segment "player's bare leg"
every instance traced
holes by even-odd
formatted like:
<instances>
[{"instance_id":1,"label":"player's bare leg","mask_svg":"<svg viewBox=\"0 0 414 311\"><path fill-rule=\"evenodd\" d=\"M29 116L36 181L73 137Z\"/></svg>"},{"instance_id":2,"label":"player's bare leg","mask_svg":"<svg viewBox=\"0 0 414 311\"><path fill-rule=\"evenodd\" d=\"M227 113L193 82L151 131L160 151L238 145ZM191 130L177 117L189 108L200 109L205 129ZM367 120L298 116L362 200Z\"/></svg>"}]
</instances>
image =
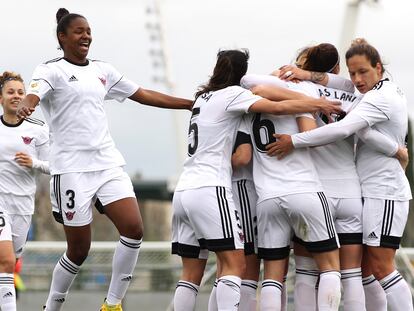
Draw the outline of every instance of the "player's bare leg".
<instances>
[{"instance_id":1,"label":"player's bare leg","mask_svg":"<svg viewBox=\"0 0 414 311\"><path fill-rule=\"evenodd\" d=\"M220 263L221 269L221 273L219 277L216 292L218 310L237 310L240 302L240 295L241 279L244 275L246 266L244 252L243 248L236 250L232 250L216 252L217 258Z\"/></svg>"},{"instance_id":2,"label":"player's bare leg","mask_svg":"<svg viewBox=\"0 0 414 311\"><path fill-rule=\"evenodd\" d=\"M190 311L194 310L196 302L196 298L203 275L207 260L203 259L181 257L182 259L183 268L181 277L177 284L174 297L174 311Z\"/></svg>"},{"instance_id":3,"label":"player's bare leg","mask_svg":"<svg viewBox=\"0 0 414 311\"><path fill-rule=\"evenodd\" d=\"M107 305L120 305L125 295L131 280L136 265L143 236L143 224L137 201L135 197L131 197L115 201L109 204L104 207L105 213L110 220L111 220L118 230L120 235L120 239L116 247L113 258L112 267L112 276L106 300Z\"/></svg>"},{"instance_id":4,"label":"player's bare leg","mask_svg":"<svg viewBox=\"0 0 414 311\"><path fill-rule=\"evenodd\" d=\"M14 284L14 271L15 259L13 246L12 241L7 240L5 241L0 241L0 309L6 311L16 311L16 296ZM2 230L1 226L0 230Z\"/></svg>"}]
</instances>

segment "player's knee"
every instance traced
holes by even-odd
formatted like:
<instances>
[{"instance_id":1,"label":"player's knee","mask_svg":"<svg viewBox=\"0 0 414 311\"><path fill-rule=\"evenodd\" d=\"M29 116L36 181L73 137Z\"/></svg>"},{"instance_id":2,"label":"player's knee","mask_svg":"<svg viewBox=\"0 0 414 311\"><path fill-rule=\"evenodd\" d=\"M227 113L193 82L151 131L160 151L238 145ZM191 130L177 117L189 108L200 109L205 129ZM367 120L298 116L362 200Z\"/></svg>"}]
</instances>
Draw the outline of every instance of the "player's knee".
<instances>
[{"instance_id":1,"label":"player's knee","mask_svg":"<svg viewBox=\"0 0 414 311\"><path fill-rule=\"evenodd\" d=\"M377 280L381 280L382 279L391 273L395 270L395 267L391 264L386 262L378 261L374 261L370 263L370 267L372 271L373 274Z\"/></svg>"},{"instance_id":2,"label":"player's knee","mask_svg":"<svg viewBox=\"0 0 414 311\"><path fill-rule=\"evenodd\" d=\"M1 256L0 259L0 273L13 273L16 261L15 255L11 253L6 256Z\"/></svg>"},{"instance_id":3,"label":"player's knee","mask_svg":"<svg viewBox=\"0 0 414 311\"><path fill-rule=\"evenodd\" d=\"M82 264L86 259L88 255L90 247L90 244L84 243L85 244L78 245L74 247L68 247L67 253L67 257L78 266L82 265Z\"/></svg>"},{"instance_id":4,"label":"player's knee","mask_svg":"<svg viewBox=\"0 0 414 311\"><path fill-rule=\"evenodd\" d=\"M125 224L123 227L120 233L123 236L133 239L139 240L143 238L143 233L144 231L143 224L138 222L131 222L133 223Z\"/></svg>"}]
</instances>

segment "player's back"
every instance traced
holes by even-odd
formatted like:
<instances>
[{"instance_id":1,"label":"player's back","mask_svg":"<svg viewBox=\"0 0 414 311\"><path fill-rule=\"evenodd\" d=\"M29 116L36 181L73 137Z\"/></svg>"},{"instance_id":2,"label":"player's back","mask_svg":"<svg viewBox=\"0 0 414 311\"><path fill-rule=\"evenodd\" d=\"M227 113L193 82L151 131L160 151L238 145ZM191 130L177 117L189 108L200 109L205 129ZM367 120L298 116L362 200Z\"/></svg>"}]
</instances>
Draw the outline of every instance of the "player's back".
<instances>
[{"instance_id":1,"label":"player's back","mask_svg":"<svg viewBox=\"0 0 414 311\"><path fill-rule=\"evenodd\" d=\"M322 191L322 189L308 149L299 149L295 150L288 156L280 160L275 157L267 156L265 147L268 143L276 141L272 135L275 133L294 134L299 132L296 120L296 116L277 116L265 114L255 114L251 122L251 131L254 153L253 172L254 180L259 198L259 202L268 198L282 196L297 193L301 193Z\"/></svg>"},{"instance_id":2,"label":"player's back","mask_svg":"<svg viewBox=\"0 0 414 311\"><path fill-rule=\"evenodd\" d=\"M188 157L184 164L184 169L177 186L176 190L181 190L190 189L208 186L218 186L231 187L231 176L232 172L231 163L231 155L235 140L237 130L240 125L242 115L246 113L251 105L255 102L261 99L261 97L254 95L249 91L237 86L232 86L216 91L204 93L198 97L193 107L193 112L191 117L188 135Z\"/></svg>"},{"instance_id":3,"label":"player's back","mask_svg":"<svg viewBox=\"0 0 414 311\"><path fill-rule=\"evenodd\" d=\"M345 139L330 143L325 145L312 148L310 152L320 180L327 195L334 197L361 197L361 191L354 161L353 135ZM340 102L342 110L348 111L360 100L354 93L317 84L305 81L300 83L290 83L289 88L296 91L301 91L307 95L317 98L324 97L333 101ZM329 123L329 121L325 115L319 114L316 118L316 122L319 128ZM333 115L332 120L334 123L342 118L338 115Z\"/></svg>"}]
</instances>

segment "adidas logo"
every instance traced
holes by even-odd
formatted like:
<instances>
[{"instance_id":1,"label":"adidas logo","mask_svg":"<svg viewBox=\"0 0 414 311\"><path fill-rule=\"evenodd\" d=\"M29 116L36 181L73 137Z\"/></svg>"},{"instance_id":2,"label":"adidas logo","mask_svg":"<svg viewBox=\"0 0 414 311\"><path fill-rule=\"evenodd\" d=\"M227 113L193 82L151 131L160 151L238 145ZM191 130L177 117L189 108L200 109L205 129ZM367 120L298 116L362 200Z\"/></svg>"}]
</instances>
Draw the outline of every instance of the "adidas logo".
<instances>
[{"instance_id":1,"label":"adidas logo","mask_svg":"<svg viewBox=\"0 0 414 311\"><path fill-rule=\"evenodd\" d=\"M65 298L57 298L53 300L60 303L64 303L65 302Z\"/></svg>"},{"instance_id":2,"label":"adidas logo","mask_svg":"<svg viewBox=\"0 0 414 311\"><path fill-rule=\"evenodd\" d=\"M369 239L374 239L378 238L375 233L376 232L371 232L368 236Z\"/></svg>"},{"instance_id":3,"label":"adidas logo","mask_svg":"<svg viewBox=\"0 0 414 311\"><path fill-rule=\"evenodd\" d=\"M69 80L67 81L72 82L78 81L78 80L73 74L69 79Z\"/></svg>"},{"instance_id":4,"label":"adidas logo","mask_svg":"<svg viewBox=\"0 0 414 311\"><path fill-rule=\"evenodd\" d=\"M129 276L122 278L121 281L131 281L132 280L132 276Z\"/></svg>"},{"instance_id":5,"label":"adidas logo","mask_svg":"<svg viewBox=\"0 0 414 311\"><path fill-rule=\"evenodd\" d=\"M3 299L9 297L13 297L13 293L11 292L6 293L3 297Z\"/></svg>"}]
</instances>

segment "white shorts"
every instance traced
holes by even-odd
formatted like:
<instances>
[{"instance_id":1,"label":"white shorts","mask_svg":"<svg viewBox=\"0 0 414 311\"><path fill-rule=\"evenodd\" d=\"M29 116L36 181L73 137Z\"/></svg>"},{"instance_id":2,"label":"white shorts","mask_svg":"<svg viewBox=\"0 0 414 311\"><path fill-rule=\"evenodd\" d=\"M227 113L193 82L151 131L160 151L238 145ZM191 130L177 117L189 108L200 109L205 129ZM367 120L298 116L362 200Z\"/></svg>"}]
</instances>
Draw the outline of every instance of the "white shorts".
<instances>
[{"instance_id":1,"label":"white shorts","mask_svg":"<svg viewBox=\"0 0 414 311\"><path fill-rule=\"evenodd\" d=\"M243 229L243 233L245 241L244 247L245 255L249 255L254 254L257 250L257 217L256 210L257 196L255 188L253 181L247 180L240 180L232 183L232 189L234 201L236 208L241 219L241 224Z\"/></svg>"},{"instance_id":2,"label":"white shorts","mask_svg":"<svg viewBox=\"0 0 414 311\"><path fill-rule=\"evenodd\" d=\"M17 215L11 214L13 215L9 215L12 233L12 238L14 250L16 258L20 258L23 253L24 247L26 243L27 239L28 232L30 228L31 223L32 215Z\"/></svg>"},{"instance_id":3,"label":"white shorts","mask_svg":"<svg viewBox=\"0 0 414 311\"><path fill-rule=\"evenodd\" d=\"M398 249L404 230L407 221L409 209L409 201L399 201L380 199L364 198L363 213L363 243L369 246Z\"/></svg>"},{"instance_id":4,"label":"white shorts","mask_svg":"<svg viewBox=\"0 0 414 311\"><path fill-rule=\"evenodd\" d=\"M267 260L280 260L288 257L290 250L290 243L293 233L301 240L306 248L310 252L324 252L333 250L339 247L336 233L332 217L327 200L323 192L316 193L303 193L290 195L268 199L261 202L257 205L258 229L258 257Z\"/></svg>"},{"instance_id":5,"label":"white shorts","mask_svg":"<svg viewBox=\"0 0 414 311\"><path fill-rule=\"evenodd\" d=\"M206 259L208 256L208 250L216 252L219 251L240 249L244 249L244 239L240 222L240 218L233 202L231 189L223 187L201 187L203 188L192 189L181 191L175 191L173 200L172 241L172 253L182 257Z\"/></svg>"},{"instance_id":6,"label":"white shorts","mask_svg":"<svg viewBox=\"0 0 414 311\"><path fill-rule=\"evenodd\" d=\"M9 215L2 211L0 211L0 241L12 241L12 235L11 224L10 220Z\"/></svg>"},{"instance_id":7,"label":"white shorts","mask_svg":"<svg viewBox=\"0 0 414 311\"><path fill-rule=\"evenodd\" d=\"M83 226L91 223L93 218L92 215L92 208L97 198L104 206L121 199L135 196L132 183L127 173L124 172L122 167L90 172L69 173L58 175L53 175L50 183L53 214L56 220L61 223L68 226Z\"/></svg>"},{"instance_id":8,"label":"white shorts","mask_svg":"<svg viewBox=\"0 0 414 311\"><path fill-rule=\"evenodd\" d=\"M362 198L336 198L328 197L328 200L332 216L334 220L335 227L339 238L340 245L362 244L362 211L363 207L362 202Z\"/></svg>"}]
</instances>

